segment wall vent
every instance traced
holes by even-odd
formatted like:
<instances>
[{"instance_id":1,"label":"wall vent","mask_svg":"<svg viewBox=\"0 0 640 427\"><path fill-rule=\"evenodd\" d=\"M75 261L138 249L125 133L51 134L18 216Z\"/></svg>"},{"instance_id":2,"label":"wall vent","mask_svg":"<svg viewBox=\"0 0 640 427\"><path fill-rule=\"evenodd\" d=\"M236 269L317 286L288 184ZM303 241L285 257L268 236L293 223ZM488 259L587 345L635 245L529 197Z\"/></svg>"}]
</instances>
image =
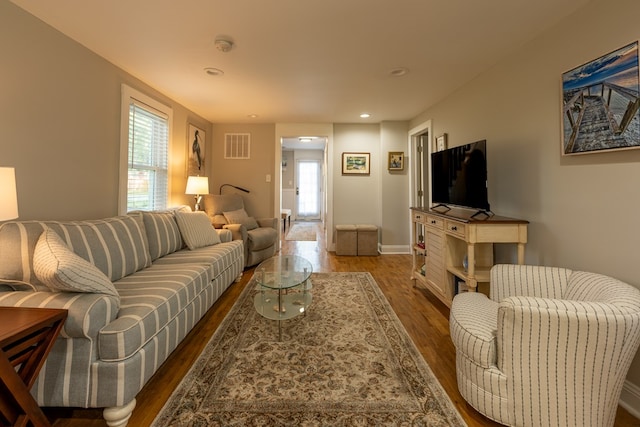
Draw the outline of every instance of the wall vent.
<instances>
[{"instance_id":1,"label":"wall vent","mask_svg":"<svg viewBox=\"0 0 640 427\"><path fill-rule=\"evenodd\" d=\"M250 133L225 133L225 144L224 159L250 159Z\"/></svg>"}]
</instances>

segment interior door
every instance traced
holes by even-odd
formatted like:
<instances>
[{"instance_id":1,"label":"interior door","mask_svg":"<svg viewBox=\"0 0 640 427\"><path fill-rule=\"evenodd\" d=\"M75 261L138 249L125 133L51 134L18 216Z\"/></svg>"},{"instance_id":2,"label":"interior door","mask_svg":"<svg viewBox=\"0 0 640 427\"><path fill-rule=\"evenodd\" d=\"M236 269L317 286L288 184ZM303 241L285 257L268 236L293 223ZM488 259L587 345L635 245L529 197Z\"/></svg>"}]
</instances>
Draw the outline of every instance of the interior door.
<instances>
[{"instance_id":1,"label":"interior door","mask_svg":"<svg viewBox=\"0 0 640 427\"><path fill-rule=\"evenodd\" d=\"M430 181L429 172L429 154L428 133L423 133L413 138L413 144L414 172L414 184L415 192L412 196L414 206L428 206L430 202L429 199L429 185Z\"/></svg>"},{"instance_id":2,"label":"interior door","mask_svg":"<svg viewBox=\"0 0 640 427\"><path fill-rule=\"evenodd\" d=\"M318 160L298 160L296 163L296 219L303 220L320 220L321 208L321 162Z\"/></svg>"}]
</instances>

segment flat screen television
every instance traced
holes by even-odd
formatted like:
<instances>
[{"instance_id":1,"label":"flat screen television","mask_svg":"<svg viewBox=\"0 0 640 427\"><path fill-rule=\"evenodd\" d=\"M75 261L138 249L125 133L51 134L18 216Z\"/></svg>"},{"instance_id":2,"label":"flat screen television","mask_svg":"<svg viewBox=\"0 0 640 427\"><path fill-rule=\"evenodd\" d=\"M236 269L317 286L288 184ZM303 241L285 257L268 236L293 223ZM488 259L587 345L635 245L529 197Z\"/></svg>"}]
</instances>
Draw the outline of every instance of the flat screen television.
<instances>
[{"instance_id":1,"label":"flat screen television","mask_svg":"<svg viewBox=\"0 0 640 427\"><path fill-rule=\"evenodd\" d=\"M486 140L479 141L431 153L431 179L432 203L436 206L447 206L452 205L480 210L486 212L490 212L487 188L487 171Z\"/></svg>"}]
</instances>

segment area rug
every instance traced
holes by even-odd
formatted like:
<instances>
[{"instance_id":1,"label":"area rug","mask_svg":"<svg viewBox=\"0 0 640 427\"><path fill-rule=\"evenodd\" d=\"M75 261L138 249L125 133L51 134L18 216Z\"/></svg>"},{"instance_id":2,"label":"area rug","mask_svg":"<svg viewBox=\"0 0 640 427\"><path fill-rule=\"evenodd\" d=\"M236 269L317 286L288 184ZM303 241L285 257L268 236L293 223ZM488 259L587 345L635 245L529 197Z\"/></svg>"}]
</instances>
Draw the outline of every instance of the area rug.
<instances>
[{"instance_id":1,"label":"area rug","mask_svg":"<svg viewBox=\"0 0 640 427\"><path fill-rule=\"evenodd\" d=\"M285 240L294 241L316 241L316 231L314 225L304 224L294 224L290 229L285 238Z\"/></svg>"},{"instance_id":2,"label":"area rug","mask_svg":"<svg viewBox=\"0 0 640 427\"><path fill-rule=\"evenodd\" d=\"M198 359L154 421L153 426L379 426L384 425L425 426L465 426L464 422L406 332L370 273L315 273L311 276L313 300L306 314L284 321L282 341L278 341L278 324L259 315L254 308L255 282L251 280Z\"/></svg>"}]
</instances>

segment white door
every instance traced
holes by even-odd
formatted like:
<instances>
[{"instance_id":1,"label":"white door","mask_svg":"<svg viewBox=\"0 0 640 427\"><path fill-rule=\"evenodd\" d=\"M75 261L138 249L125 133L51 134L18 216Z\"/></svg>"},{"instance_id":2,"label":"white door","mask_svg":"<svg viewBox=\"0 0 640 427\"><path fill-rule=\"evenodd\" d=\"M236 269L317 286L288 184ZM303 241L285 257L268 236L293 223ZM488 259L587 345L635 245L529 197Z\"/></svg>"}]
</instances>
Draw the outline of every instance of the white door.
<instances>
[{"instance_id":1,"label":"white door","mask_svg":"<svg viewBox=\"0 0 640 427\"><path fill-rule=\"evenodd\" d=\"M296 163L296 169L297 173L296 180L297 187L296 188L296 219L305 220L319 220L321 211L321 164L319 160L298 160Z\"/></svg>"}]
</instances>

